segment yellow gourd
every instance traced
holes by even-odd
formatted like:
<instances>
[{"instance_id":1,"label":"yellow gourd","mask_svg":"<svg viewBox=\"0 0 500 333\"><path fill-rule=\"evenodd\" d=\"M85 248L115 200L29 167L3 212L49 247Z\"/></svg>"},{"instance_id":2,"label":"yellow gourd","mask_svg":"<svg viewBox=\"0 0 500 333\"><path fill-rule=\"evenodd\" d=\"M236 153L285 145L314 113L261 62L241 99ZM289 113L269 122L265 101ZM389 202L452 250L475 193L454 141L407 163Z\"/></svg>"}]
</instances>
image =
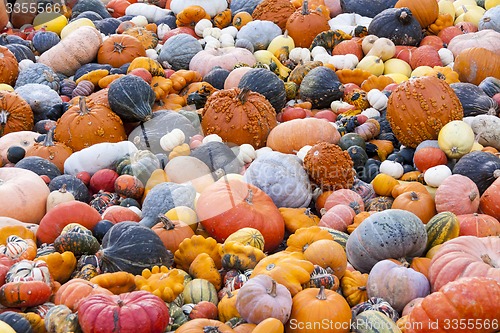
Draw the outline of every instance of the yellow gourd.
<instances>
[{"instance_id":1,"label":"yellow gourd","mask_svg":"<svg viewBox=\"0 0 500 333\"><path fill-rule=\"evenodd\" d=\"M287 47L290 52L295 46L294 40L290 37L288 35L286 31L285 32L285 33L276 37L272 40L268 46L267 50L277 57L277 52L283 47Z\"/></svg>"},{"instance_id":2,"label":"yellow gourd","mask_svg":"<svg viewBox=\"0 0 500 333\"><path fill-rule=\"evenodd\" d=\"M267 65L269 65L274 62L276 65L279 71L279 75L283 78L287 78L291 70L291 69L283 65L274 55L274 54L267 50L259 50L253 53L257 61Z\"/></svg>"},{"instance_id":3,"label":"yellow gourd","mask_svg":"<svg viewBox=\"0 0 500 333\"><path fill-rule=\"evenodd\" d=\"M50 31L56 33L60 35L62 30L68 23L67 18L63 15L59 13L53 12L40 12L34 19L33 24L35 30L39 30L42 26L47 30L45 31Z\"/></svg>"},{"instance_id":4,"label":"yellow gourd","mask_svg":"<svg viewBox=\"0 0 500 333\"><path fill-rule=\"evenodd\" d=\"M400 59L394 58L387 60L384 64L384 74L390 74L399 73L405 75L406 77L410 77L412 70L410 65L405 61Z\"/></svg>"},{"instance_id":5,"label":"yellow gourd","mask_svg":"<svg viewBox=\"0 0 500 333\"><path fill-rule=\"evenodd\" d=\"M89 26L95 28L95 26L93 22L89 19L85 18L80 18L67 24L62 30L60 34L61 38L62 39L67 38L66 37L79 28L85 26Z\"/></svg>"}]
</instances>

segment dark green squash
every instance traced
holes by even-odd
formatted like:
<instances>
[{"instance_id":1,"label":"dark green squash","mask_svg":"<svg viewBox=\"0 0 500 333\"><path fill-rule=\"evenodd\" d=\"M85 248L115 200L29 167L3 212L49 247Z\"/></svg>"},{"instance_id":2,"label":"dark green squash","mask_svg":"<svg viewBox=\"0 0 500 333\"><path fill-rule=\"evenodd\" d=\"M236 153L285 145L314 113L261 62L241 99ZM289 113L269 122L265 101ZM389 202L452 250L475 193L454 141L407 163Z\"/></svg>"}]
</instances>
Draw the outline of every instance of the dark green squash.
<instances>
[{"instance_id":1,"label":"dark green squash","mask_svg":"<svg viewBox=\"0 0 500 333\"><path fill-rule=\"evenodd\" d=\"M395 45L401 45L418 46L423 37L422 29L418 21L413 16L409 8L404 7L400 8L389 8L384 10L375 16L368 27L368 34L387 38L394 42Z\"/></svg>"},{"instance_id":2,"label":"dark green squash","mask_svg":"<svg viewBox=\"0 0 500 333\"><path fill-rule=\"evenodd\" d=\"M73 175L66 174L55 177L51 180L48 186L51 191L59 190L63 185L66 185L66 191L71 193L75 197L75 201L76 200L88 203L91 199L91 195L87 187L80 179Z\"/></svg>"},{"instance_id":3,"label":"dark green squash","mask_svg":"<svg viewBox=\"0 0 500 333\"><path fill-rule=\"evenodd\" d=\"M464 117L471 117L483 114L497 115L499 108L498 103L490 97L479 87L471 83L456 83L450 84L451 89L452 88L462 104Z\"/></svg>"},{"instance_id":4,"label":"dark green squash","mask_svg":"<svg viewBox=\"0 0 500 333\"><path fill-rule=\"evenodd\" d=\"M374 179L376 175L380 173L379 169L381 162L378 160L371 158L369 158L366 162L363 169L359 171L358 172L358 178L367 183L369 183Z\"/></svg>"},{"instance_id":5,"label":"dark green squash","mask_svg":"<svg viewBox=\"0 0 500 333\"><path fill-rule=\"evenodd\" d=\"M41 54L54 46L58 43L60 42L60 38L58 34L54 32L50 31L38 31L34 36L32 40L33 46L37 52Z\"/></svg>"},{"instance_id":6,"label":"dark green squash","mask_svg":"<svg viewBox=\"0 0 500 333\"><path fill-rule=\"evenodd\" d=\"M165 68L171 68L177 71L182 69L187 70L189 69L189 64L192 58L199 52L203 50L203 48L197 38L185 33L175 35L169 38L162 46L157 60Z\"/></svg>"},{"instance_id":7,"label":"dark green squash","mask_svg":"<svg viewBox=\"0 0 500 333\"><path fill-rule=\"evenodd\" d=\"M489 97L493 97L495 94L500 93L500 80L499 78L491 77L487 77L478 85Z\"/></svg>"},{"instance_id":8,"label":"dark green squash","mask_svg":"<svg viewBox=\"0 0 500 333\"><path fill-rule=\"evenodd\" d=\"M343 13L355 13L364 16L373 18L374 17L381 12L386 9L391 8L396 4L397 0L340 0L341 9Z\"/></svg>"},{"instance_id":9,"label":"dark green squash","mask_svg":"<svg viewBox=\"0 0 500 333\"><path fill-rule=\"evenodd\" d=\"M319 66L314 68L308 72L300 84L299 95L300 99L311 102L312 103L312 107L318 109L329 108L331 103L335 100L340 100L343 96L344 87L343 86L335 72L331 69L323 66Z\"/></svg>"},{"instance_id":10,"label":"dark green squash","mask_svg":"<svg viewBox=\"0 0 500 333\"><path fill-rule=\"evenodd\" d=\"M338 141L338 146L344 150L346 150L350 147L355 145L360 147L363 149L367 148L366 147L366 143L365 141L359 134L355 133L347 133L341 137L339 143Z\"/></svg>"},{"instance_id":11,"label":"dark green squash","mask_svg":"<svg viewBox=\"0 0 500 333\"><path fill-rule=\"evenodd\" d=\"M71 18L73 19L77 17L82 13L87 11L91 11L96 13L102 17L103 18L107 18L111 17L104 4L104 3L99 0L86 0L84 1L77 1L75 5L72 8L72 14Z\"/></svg>"},{"instance_id":12,"label":"dark green squash","mask_svg":"<svg viewBox=\"0 0 500 333\"><path fill-rule=\"evenodd\" d=\"M108 99L110 107L124 122L143 122L152 118L152 107L155 100L155 94L150 85L141 78L134 75L126 75L110 83L108 94Z\"/></svg>"},{"instance_id":13,"label":"dark green squash","mask_svg":"<svg viewBox=\"0 0 500 333\"><path fill-rule=\"evenodd\" d=\"M25 59L28 59L34 62L36 62L35 54L33 52L30 48L24 45L18 44L9 44L5 46L15 55L17 61L19 62Z\"/></svg>"},{"instance_id":14,"label":"dark green squash","mask_svg":"<svg viewBox=\"0 0 500 333\"><path fill-rule=\"evenodd\" d=\"M286 93L284 83L279 77L268 69L260 68L253 68L243 75L237 87L241 89L247 88L255 92L262 94L271 104L274 108L276 112L280 112L286 102Z\"/></svg>"},{"instance_id":15,"label":"dark green squash","mask_svg":"<svg viewBox=\"0 0 500 333\"><path fill-rule=\"evenodd\" d=\"M136 275L140 275L145 268L151 269L154 266L165 266L170 267L173 263L173 256L171 252L165 248L161 239L154 231L135 222L122 222L116 224L107 232L102 241L102 248L97 254L101 261L100 264L101 271L105 273L123 271Z\"/></svg>"},{"instance_id":16,"label":"dark green squash","mask_svg":"<svg viewBox=\"0 0 500 333\"><path fill-rule=\"evenodd\" d=\"M0 320L6 323L13 328L16 332L17 333L33 333L33 330L31 326L29 321L20 314L16 312L10 311L5 311L7 312L0 313Z\"/></svg>"},{"instance_id":17,"label":"dark green squash","mask_svg":"<svg viewBox=\"0 0 500 333\"><path fill-rule=\"evenodd\" d=\"M357 170L360 168L364 168L364 166L368 159L368 156L365 150L361 147L356 145L351 145L347 150L354 164L353 167Z\"/></svg>"},{"instance_id":18,"label":"dark green squash","mask_svg":"<svg viewBox=\"0 0 500 333\"><path fill-rule=\"evenodd\" d=\"M352 328L352 332L359 333L374 333L378 332L391 333L400 333L401 329L397 326L395 320L394 320L385 314L380 311L374 310L366 310L359 314L353 322Z\"/></svg>"},{"instance_id":19,"label":"dark green squash","mask_svg":"<svg viewBox=\"0 0 500 333\"><path fill-rule=\"evenodd\" d=\"M48 160L37 156L28 156L30 157L25 157L21 160L15 164L15 167L29 170L41 176L44 175L48 176L51 180L56 177L61 175L59 168L55 164Z\"/></svg>"},{"instance_id":20,"label":"dark green squash","mask_svg":"<svg viewBox=\"0 0 500 333\"><path fill-rule=\"evenodd\" d=\"M187 322L189 318L188 317L179 306L173 302L168 304L169 309L169 313L171 320L170 324L167 328L167 332L174 331L178 329L181 325Z\"/></svg>"},{"instance_id":21,"label":"dark green squash","mask_svg":"<svg viewBox=\"0 0 500 333\"><path fill-rule=\"evenodd\" d=\"M114 223L108 220L100 220L95 226L92 231L93 234L100 243L107 232L114 224Z\"/></svg>"},{"instance_id":22,"label":"dark green squash","mask_svg":"<svg viewBox=\"0 0 500 333\"><path fill-rule=\"evenodd\" d=\"M89 255L93 255L99 250L100 246L98 240L91 234L84 233L78 232L67 232L60 235L56 238L54 242L54 246L57 251L61 253L68 251L73 252L74 256Z\"/></svg>"},{"instance_id":23,"label":"dark green squash","mask_svg":"<svg viewBox=\"0 0 500 333\"><path fill-rule=\"evenodd\" d=\"M143 184L146 184L151 175L153 171L160 168L160 163L157 157L152 153L148 150L140 150L126 155L122 158L116 161L116 172L120 175L126 174L133 175L139 179Z\"/></svg>"},{"instance_id":24,"label":"dark green squash","mask_svg":"<svg viewBox=\"0 0 500 333\"><path fill-rule=\"evenodd\" d=\"M486 190L496 179L500 177L500 159L493 154L481 151L474 151L465 155L457 161L452 170L453 174L460 174L469 178L477 185L480 194L483 194Z\"/></svg>"},{"instance_id":25,"label":"dark green squash","mask_svg":"<svg viewBox=\"0 0 500 333\"><path fill-rule=\"evenodd\" d=\"M318 34L311 43L310 50L317 46L320 46L326 49L329 55L337 45L344 40L350 39L353 37L340 30L328 30Z\"/></svg>"},{"instance_id":26,"label":"dark green squash","mask_svg":"<svg viewBox=\"0 0 500 333\"><path fill-rule=\"evenodd\" d=\"M380 312L384 314L395 322L399 319L399 313L394 309L392 307L389 303L382 298L378 297L371 297L366 301L356 305L351 310L353 317L353 321L355 321L357 316L365 311L372 310Z\"/></svg>"},{"instance_id":27,"label":"dark green squash","mask_svg":"<svg viewBox=\"0 0 500 333\"><path fill-rule=\"evenodd\" d=\"M193 150L190 155L204 162L212 172L215 179L220 179L223 175L231 173L240 173L242 166L234 153L225 143L212 141L201 145Z\"/></svg>"},{"instance_id":28,"label":"dark green squash","mask_svg":"<svg viewBox=\"0 0 500 333\"><path fill-rule=\"evenodd\" d=\"M194 209L194 203L196 195L196 190L190 185L186 185L169 182L161 183L153 187L148 193L142 205L142 220L138 223L150 228L158 222L157 219L159 214L164 214L171 209L177 206L187 206Z\"/></svg>"},{"instance_id":29,"label":"dark green squash","mask_svg":"<svg viewBox=\"0 0 500 333\"><path fill-rule=\"evenodd\" d=\"M224 89L224 83L230 72L230 71L219 66L216 66L211 70L203 77L203 81L204 81L212 85L214 88L219 89Z\"/></svg>"}]
</instances>

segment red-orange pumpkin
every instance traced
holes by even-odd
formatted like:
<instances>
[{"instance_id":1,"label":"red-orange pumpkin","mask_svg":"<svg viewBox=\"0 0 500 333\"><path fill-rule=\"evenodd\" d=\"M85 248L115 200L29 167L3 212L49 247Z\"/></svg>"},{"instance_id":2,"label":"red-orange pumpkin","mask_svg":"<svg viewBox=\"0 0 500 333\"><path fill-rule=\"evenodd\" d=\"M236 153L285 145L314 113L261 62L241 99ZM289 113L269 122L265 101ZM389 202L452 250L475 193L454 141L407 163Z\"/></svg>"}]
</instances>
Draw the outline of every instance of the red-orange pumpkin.
<instances>
[{"instance_id":1,"label":"red-orange pumpkin","mask_svg":"<svg viewBox=\"0 0 500 333\"><path fill-rule=\"evenodd\" d=\"M494 217L498 220L500 220L500 177L498 177L486 190L482 195L480 199L480 204L479 208L482 213L487 214Z\"/></svg>"},{"instance_id":2,"label":"red-orange pumpkin","mask_svg":"<svg viewBox=\"0 0 500 333\"><path fill-rule=\"evenodd\" d=\"M466 235L479 237L496 236L500 236L500 222L495 218L485 214L481 214L475 213L473 214L458 215L457 217L460 224L460 236Z\"/></svg>"},{"instance_id":3,"label":"red-orange pumpkin","mask_svg":"<svg viewBox=\"0 0 500 333\"><path fill-rule=\"evenodd\" d=\"M327 198L324 204L324 208L327 212L331 208L336 205L342 204L347 205L353 209L357 214L361 212L365 209L364 203L362 197L356 192L352 190L348 189L339 189L332 192Z\"/></svg>"},{"instance_id":4,"label":"red-orange pumpkin","mask_svg":"<svg viewBox=\"0 0 500 333\"><path fill-rule=\"evenodd\" d=\"M344 204L340 204L334 206L330 209L322 216L318 226L322 227L326 227L345 232L347 231L347 227L353 223L354 218L356 215L355 211L350 207Z\"/></svg>"},{"instance_id":5,"label":"red-orange pumpkin","mask_svg":"<svg viewBox=\"0 0 500 333\"><path fill-rule=\"evenodd\" d=\"M446 211L450 211L456 215L471 214L477 212L479 206L480 196L479 191L475 183L468 177L459 174L455 174L446 178L438 188L436 191L435 196L436 209L438 213Z\"/></svg>"},{"instance_id":6,"label":"red-orange pumpkin","mask_svg":"<svg viewBox=\"0 0 500 333\"><path fill-rule=\"evenodd\" d=\"M70 280L61 286L56 293L54 297L54 302L56 305L63 304L67 306L74 311L76 311L81 300L88 296L93 295L100 294L109 295L113 295L113 293L107 289L103 288L96 284L86 280L78 278Z\"/></svg>"}]
</instances>

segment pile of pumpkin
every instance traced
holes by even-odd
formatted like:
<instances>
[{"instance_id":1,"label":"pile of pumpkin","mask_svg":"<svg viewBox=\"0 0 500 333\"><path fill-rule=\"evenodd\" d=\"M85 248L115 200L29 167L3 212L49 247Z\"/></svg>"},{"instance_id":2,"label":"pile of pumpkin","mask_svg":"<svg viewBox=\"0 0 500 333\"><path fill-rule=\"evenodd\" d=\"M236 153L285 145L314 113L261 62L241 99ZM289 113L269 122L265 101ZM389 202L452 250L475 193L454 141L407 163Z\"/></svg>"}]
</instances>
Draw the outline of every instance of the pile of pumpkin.
<instances>
[{"instance_id":1,"label":"pile of pumpkin","mask_svg":"<svg viewBox=\"0 0 500 333\"><path fill-rule=\"evenodd\" d=\"M39 2L34 13L20 13L24 0L16 0L17 6L0 8L0 56L0 328L3 333L118 332L251 332L255 333L356 332L495 332L500 330L500 143L500 4L498 0L392 0L383 2L363 0L162 0L145 2L132 0L79 0L65 6L55 1Z\"/></svg>"}]
</instances>

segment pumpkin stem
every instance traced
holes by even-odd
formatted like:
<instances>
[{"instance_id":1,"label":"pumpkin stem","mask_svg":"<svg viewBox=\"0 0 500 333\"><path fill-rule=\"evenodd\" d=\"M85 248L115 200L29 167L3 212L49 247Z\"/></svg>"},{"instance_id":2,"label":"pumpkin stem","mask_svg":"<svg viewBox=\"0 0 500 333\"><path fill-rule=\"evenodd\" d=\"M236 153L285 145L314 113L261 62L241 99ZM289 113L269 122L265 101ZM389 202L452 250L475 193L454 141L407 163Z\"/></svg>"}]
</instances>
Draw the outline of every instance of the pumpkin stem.
<instances>
[{"instance_id":1,"label":"pumpkin stem","mask_svg":"<svg viewBox=\"0 0 500 333\"><path fill-rule=\"evenodd\" d=\"M2 137L4 133L4 130L9 118L10 114L8 111L2 109L0 112L0 137Z\"/></svg>"},{"instance_id":2,"label":"pumpkin stem","mask_svg":"<svg viewBox=\"0 0 500 333\"><path fill-rule=\"evenodd\" d=\"M319 300L326 300L327 298L325 292L325 288L324 286L320 286L320 289L318 295L315 297Z\"/></svg>"},{"instance_id":3,"label":"pumpkin stem","mask_svg":"<svg viewBox=\"0 0 500 333\"><path fill-rule=\"evenodd\" d=\"M406 260L407 259L403 257L403 258L398 259L399 262L401 262L402 266L406 268L410 267L410 263Z\"/></svg>"},{"instance_id":4,"label":"pumpkin stem","mask_svg":"<svg viewBox=\"0 0 500 333\"><path fill-rule=\"evenodd\" d=\"M80 115L85 115L89 113L89 109L88 109L86 104L85 97L83 96L79 96L79 103Z\"/></svg>"},{"instance_id":5,"label":"pumpkin stem","mask_svg":"<svg viewBox=\"0 0 500 333\"><path fill-rule=\"evenodd\" d=\"M469 197L470 201L474 201L476 198L478 194L476 191L472 191L469 195Z\"/></svg>"},{"instance_id":6,"label":"pumpkin stem","mask_svg":"<svg viewBox=\"0 0 500 333\"><path fill-rule=\"evenodd\" d=\"M242 104L245 104L248 98L248 96L251 91L251 90L247 88L243 88L239 93L237 96L237 97Z\"/></svg>"},{"instance_id":7,"label":"pumpkin stem","mask_svg":"<svg viewBox=\"0 0 500 333\"><path fill-rule=\"evenodd\" d=\"M55 127L52 127L48 132L45 137L44 141L43 142L43 146L46 147L50 147L55 145L53 141L53 134Z\"/></svg>"},{"instance_id":8,"label":"pumpkin stem","mask_svg":"<svg viewBox=\"0 0 500 333\"><path fill-rule=\"evenodd\" d=\"M269 295L273 297L277 297L277 284L275 280L273 278L272 283L272 285L270 290L268 292Z\"/></svg>"},{"instance_id":9,"label":"pumpkin stem","mask_svg":"<svg viewBox=\"0 0 500 333\"><path fill-rule=\"evenodd\" d=\"M227 297L230 298L234 297L235 295L229 290L227 290L226 293Z\"/></svg>"},{"instance_id":10,"label":"pumpkin stem","mask_svg":"<svg viewBox=\"0 0 500 333\"><path fill-rule=\"evenodd\" d=\"M58 191L61 193L66 193L67 191L67 185L65 182Z\"/></svg>"},{"instance_id":11,"label":"pumpkin stem","mask_svg":"<svg viewBox=\"0 0 500 333\"><path fill-rule=\"evenodd\" d=\"M366 286L361 286L357 288L359 291L366 291L367 290Z\"/></svg>"},{"instance_id":12,"label":"pumpkin stem","mask_svg":"<svg viewBox=\"0 0 500 333\"><path fill-rule=\"evenodd\" d=\"M500 266L495 262L494 262L488 254L484 254L480 256L483 262L493 267L494 268L499 268Z\"/></svg>"},{"instance_id":13,"label":"pumpkin stem","mask_svg":"<svg viewBox=\"0 0 500 333\"><path fill-rule=\"evenodd\" d=\"M304 0L303 3L301 14L303 15L307 15L309 14L308 5L308 0Z\"/></svg>"},{"instance_id":14,"label":"pumpkin stem","mask_svg":"<svg viewBox=\"0 0 500 333\"><path fill-rule=\"evenodd\" d=\"M419 197L417 193L413 191L410 192L410 197L412 201L418 201L419 199Z\"/></svg>"},{"instance_id":15,"label":"pumpkin stem","mask_svg":"<svg viewBox=\"0 0 500 333\"><path fill-rule=\"evenodd\" d=\"M172 220L167 217L167 216L161 214L159 215L158 216L158 223L162 223L164 228L167 230L172 230L176 227L175 226Z\"/></svg>"},{"instance_id":16,"label":"pumpkin stem","mask_svg":"<svg viewBox=\"0 0 500 333\"><path fill-rule=\"evenodd\" d=\"M123 45L117 42L114 42L114 45L113 52L117 52L121 54L125 48Z\"/></svg>"},{"instance_id":17,"label":"pumpkin stem","mask_svg":"<svg viewBox=\"0 0 500 333\"><path fill-rule=\"evenodd\" d=\"M500 178L500 169L498 169L493 172L493 177L496 178Z\"/></svg>"},{"instance_id":18,"label":"pumpkin stem","mask_svg":"<svg viewBox=\"0 0 500 333\"><path fill-rule=\"evenodd\" d=\"M119 299L117 302L117 305L120 307L122 307L124 304L123 300Z\"/></svg>"},{"instance_id":19,"label":"pumpkin stem","mask_svg":"<svg viewBox=\"0 0 500 333\"><path fill-rule=\"evenodd\" d=\"M248 193L246 199L245 197L245 201L249 204L252 204L253 194L254 196L252 189L248 189Z\"/></svg>"}]
</instances>

